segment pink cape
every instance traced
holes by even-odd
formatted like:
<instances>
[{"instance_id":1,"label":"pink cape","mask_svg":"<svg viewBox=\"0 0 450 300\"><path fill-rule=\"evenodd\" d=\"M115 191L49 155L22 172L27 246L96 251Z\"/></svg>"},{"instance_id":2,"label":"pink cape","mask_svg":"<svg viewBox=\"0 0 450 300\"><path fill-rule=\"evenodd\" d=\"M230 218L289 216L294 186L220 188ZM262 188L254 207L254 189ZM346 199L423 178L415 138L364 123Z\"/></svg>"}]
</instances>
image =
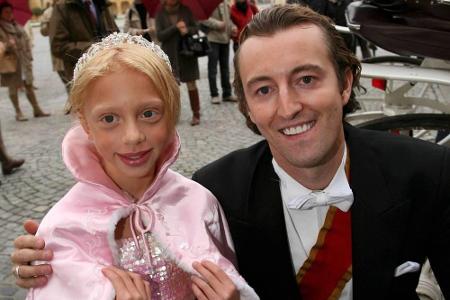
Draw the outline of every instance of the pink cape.
<instances>
[{"instance_id":1,"label":"pink cape","mask_svg":"<svg viewBox=\"0 0 450 300\"><path fill-rule=\"evenodd\" d=\"M42 221L37 234L45 240L47 249L54 250L54 257L51 262L53 272L46 287L30 289L26 299L43 299L47 300L74 299L93 300L114 299L115 293L110 281L100 272L103 267L117 263L117 246L113 236L117 222L130 214L137 220L135 228L136 234L141 234L148 228L178 265L187 272L193 274L198 273L191 267L194 261L209 260L220 266L229 276L241 293L241 299L259 299L255 292L238 273L234 266L235 258L233 245L224 215L215 197L205 188L167 168L176 160L180 148L179 138L176 134L160 166L155 180L137 203L131 202L127 195L105 174L94 147L81 127L73 127L67 134L62 145L63 158L66 165L78 181L68 193L52 207Z\"/></svg>"}]
</instances>

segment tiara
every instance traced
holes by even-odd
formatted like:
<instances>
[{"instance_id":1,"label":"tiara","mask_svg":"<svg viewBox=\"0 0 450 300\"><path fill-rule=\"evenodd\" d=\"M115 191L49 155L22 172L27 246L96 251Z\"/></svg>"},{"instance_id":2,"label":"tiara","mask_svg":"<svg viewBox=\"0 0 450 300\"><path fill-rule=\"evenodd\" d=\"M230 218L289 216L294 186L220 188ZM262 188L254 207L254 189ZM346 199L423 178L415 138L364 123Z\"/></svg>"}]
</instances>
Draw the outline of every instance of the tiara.
<instances>
[{"instance_id":1,"label":"tiara","mask_svg":"<svg viewBox=\"0 0 450 300\"><path fill-rule=\"evenodd\" d=\"M162 58L169 67L170 71L172 68L169 59L165 52L157 45L153 42L151 42L141 36L137 35L131 35L127 33L120 33L116 32L111 34L104 38L99 42L92 44L89 48L79 59L76 65L74 70L73 79L76 80L81 70L87 62L93 58L97 53L105 49L112 48L118 45L123 44L133 44L141 46L149 49L159 57Z\"/></svg>"}]
</instances>

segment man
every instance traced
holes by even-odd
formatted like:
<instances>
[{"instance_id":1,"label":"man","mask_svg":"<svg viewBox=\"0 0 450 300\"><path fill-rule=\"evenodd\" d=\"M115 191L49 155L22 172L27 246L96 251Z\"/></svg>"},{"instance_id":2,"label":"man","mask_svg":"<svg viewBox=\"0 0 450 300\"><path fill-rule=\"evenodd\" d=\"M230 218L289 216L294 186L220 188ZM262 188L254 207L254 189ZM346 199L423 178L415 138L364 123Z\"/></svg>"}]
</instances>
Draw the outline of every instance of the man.
<instances>
[{"instance_id":1,"label":"man","mask_svg":"<svg viewBox=\"0 0 450 300\"><path fill-rule=\"evenodd\" d=\"M196 172L193 178L211 190L223 206L234 242L240 273L263 299L418 299L415 291L421 267L427 255L446 298L450 298L450 200L450 154L448 149L412 139L356 129L342 121L343 115L356 107L351 88L358 85L360 65L331 24L323 17L307 8L287 5L263 11L244 29L235 61L235 86L240 108L252 130L263 135L267 139L248 148L234 152ZM45 252L21 249L12 254L13 261L19 265L44 256ZM25 286L30 282L29 276L40 274L49 265L38 269L20 265L18 282ZM43 248L43 243L30 236L22 236L15 241L18 248Z\"/></svg>"},{"instance_id":2,"label":"man","mask_svg":"<svg viewBox=\"0 0 450 300\"><path fill-rule=\"evenodd\" d=\"M58 0L54 0L50 3L47 2L48 6L43 13L41 17L40 31L43 36L49 36L49 25L51 17L53 13L53 10ZM57 73L64 85L68 94L70 92L69 85L69 81L66 79L64 69L64 63L62 59L58 58L51 54L52 65L53 67L53 71L57 72Z\"/></svg>"},{"instance_id":3,"label":"man","mask_svg":"<svg viewBox=\"0 0 450 300\"><path fill-rule=\"evenodd\" d=\"M55 6L50 20L49 29L50 42L52 54L63 60L66 80L71 81L76 63L81 56L89 47L93 43L113 32L119 31L109 11L107 0L65 0L58 2Z\"/></svg>"},{"instance_id":4,"label":"man","mask_svg":"<svg viewBox=\"0 0 450 300\"><path fill-rule=\"evenodd\" d=\"M208 76L211 99L211 103L216 104L220 104L221 102L218 91L216 78L217 72L217 65L219 62L222 90L222 101L228 101L235 102L238 100L232 95L232 91L229 76L229 59L230 39L232 34L236 34L236 28L232 23L230 17L230 12L228 4L224 1L216 8L210 17L201 23L207 28L207 36L211 46L211 51L208 55Z\"/></svg>"},{"instance_id":5,"label":"man","mask_svg":"<svg viewBox=\"0 0 450 300\"><path fill-rule=\"evenodd\" d=\"M356 108L351 89L358 85L360 65L331 24L323 17L306 8L286 6L260 12L241 33L240 46L235 59L235 88L240 107L250 128L267 139L247 149L235 152L198 171L193 178L213 192L224 209L235 246L239 269L242 275L263 299L418 299L416 292L421 266L428 256L444 295L450 299L450 155L448 149L408 138L360 130L342 122L343 114Z\"/></svg>"}]
</instances>

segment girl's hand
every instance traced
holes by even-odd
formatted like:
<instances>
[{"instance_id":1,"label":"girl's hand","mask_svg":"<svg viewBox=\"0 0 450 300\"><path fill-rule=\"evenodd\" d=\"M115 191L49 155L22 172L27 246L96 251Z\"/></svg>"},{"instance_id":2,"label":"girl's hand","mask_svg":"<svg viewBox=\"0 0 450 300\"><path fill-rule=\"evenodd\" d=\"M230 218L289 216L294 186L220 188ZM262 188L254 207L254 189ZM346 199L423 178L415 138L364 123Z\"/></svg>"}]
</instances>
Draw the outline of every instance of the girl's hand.
<instances>
[{"instance_id":1,"label":"girl's hand","mask_svg":"<svg viewBox=\"0 0 450 300\"><path fill-rule=\"evenodd\" d=\"M202 261L201 263L195 262L193 264L193 268L203 276L203 279L195 275L191 277L193 283L192 286L193 291L198 300L204 300L209 299L220 300L224 299L231 300L240 300L240 295L234 284L230 279L227 274L214 263L207 261Z\"/></svg>"},{"instance_id":2,"label":"girl's hand","mask_svg":"<svg viewBox=\"0 0 450 300\"><path fill-rule=\"evenodd\" d=\"M110 266L102 269L102 273L110 280L115 290L116 294L116 300L151 300L151 295L150 286L148 282L142 279L140 275L135 273L126 271L113 266Z\"/></svg>"}]
</instances>

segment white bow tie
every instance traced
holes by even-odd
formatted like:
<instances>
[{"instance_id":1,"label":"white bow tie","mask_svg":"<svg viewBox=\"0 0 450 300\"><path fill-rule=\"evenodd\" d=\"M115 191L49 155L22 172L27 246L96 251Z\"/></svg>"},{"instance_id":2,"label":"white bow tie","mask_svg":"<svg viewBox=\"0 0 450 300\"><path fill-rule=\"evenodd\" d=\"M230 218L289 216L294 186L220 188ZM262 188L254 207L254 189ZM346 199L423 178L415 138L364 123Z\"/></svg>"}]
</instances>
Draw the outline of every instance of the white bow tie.
<instances>
[{"instance_id":1,"label":"white bow tie","mask_svg":"<svg viewBox=\"0 0 450 300\"><path fill-rule=\"evenodd\" d=\"M307 194L299 196L292 199L287 204L288 208L306 210L311 209L315 207L332 205L338 207L340 210L345 212L349 210L354 200L353 195L351 192L347 194L337 195L331 195L324 191L313 191Z\"/></svg>"}]
</instances>

